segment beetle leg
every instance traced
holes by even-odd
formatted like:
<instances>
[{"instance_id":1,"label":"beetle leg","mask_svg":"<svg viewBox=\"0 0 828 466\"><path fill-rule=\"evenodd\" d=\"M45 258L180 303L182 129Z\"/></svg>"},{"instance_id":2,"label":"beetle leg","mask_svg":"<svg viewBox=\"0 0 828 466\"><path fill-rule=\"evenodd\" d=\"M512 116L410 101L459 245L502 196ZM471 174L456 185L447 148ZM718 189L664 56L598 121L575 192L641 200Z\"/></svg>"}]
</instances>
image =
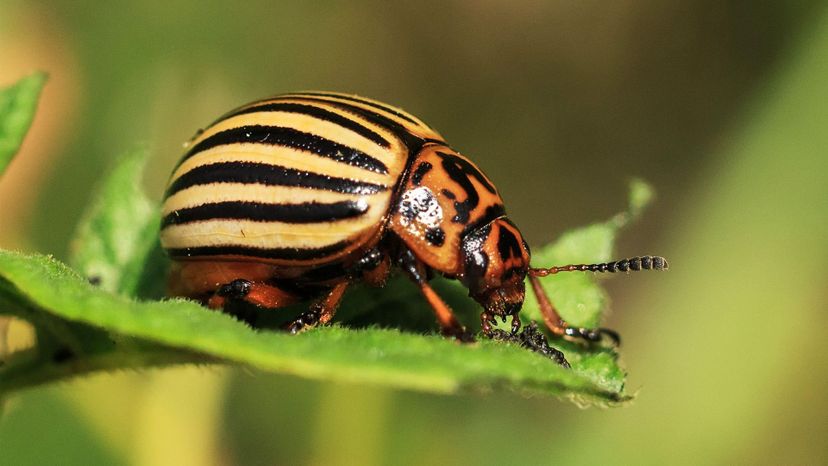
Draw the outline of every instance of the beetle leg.
<instances>
[{"instance_id":1,"label":"beetle leg","mask_svg":"<svg viewBox=\"0 0 828 466\"><path fill-rule=\"evenodd\" d=\"M585 328L571 327L559 314L549 299L536 276L529 274L528 278L532 287L541 311L546 327L555 335L572 339L581 339L590 342L597 342L602 340L603 336L608 336L616 345L620 345L620 337L617 332L609 329L601 328Z\"/></svg>"},{"instance_id":2,"label":"beetle leg","mask_svg":"<svg viewBox=\"0 0 828 466\"><path fill-rule=\"evenodd\" d=\"M390 271L390 259L386 254L373 269L364 271L361 277L361 281L373 287L383 287L387 281Z\"/></svg>"},{"instance_id":3,"label":"beetle leg","mask_svg":"<svg viewBox=\"0 0 828 466\"><path fill-rule=\"evenodd\" d=\"M223 309L229 300L240 300L264 308L278 308L287 306L298 302L300 298L285 291L275 286L259 282L254 282L244 279L237 279L219 287L213 295L208 300L207 305L214 309Z\"/></svg>"},{"instance_id":4,"label":"beetle leg","mask_svg":"<svg viewBox=\"0 0 828 466\"><path fill-rule=\"evenodd\" d=\"M403 271L415 282L426 299L434 312L441 328L441 332L444 336L451 337L463 342L473 342L475 337L463 326L459 323L452 310L429 285L426 279L425 266L414 257L411 251L407 251L403 256L400 262Z\"/></svg>"},{"instance_id":5,"label":"beetle leg","mask_svg":"<svg viewBox=\"0 0 828 466\"><path fill-rule=\"evenodd\" d=\"M490 335L493 329L492 324L496 324L493 315L486 311L483 311L480 316L481 324L481 328L484 335Z\"/></svg>"},{"instance_id":6,"label":"beetle leg","mask_svg":"<svg viewBox=\"0 0 828 466\"><path fill-rule=\"evenodd\" d=\"M305 329L305 328L328 323L333 317L340 303L349 284L348 282L343 282L334 286L324 298L311 304L310 308L285 327L290 333L295 334Z\"/></svg>"},{"instance_id":7,"label":"beetle leg","mask_svg":"<svg viewBox=\"0 0 828 466\"><path fill-rule=\"evenodd\" d=\"M208 307L221 310L252 326L257 327L258 314L255 309L235 306L230 305L234 303L243 302L258 307L272 309L284 307L299 301L300 297L290 294L275 286L260 282L255 282L244 279L236 279L219 287L206 301Z\"/></svg>"},{"instance_id":8,"label":"beetle leg","mask_svg":"<svg viewBox=\"0 0 828 466\"><path fill-rule=\"evenodd\" d=\"M441 332L444 336L451 337L463 342L474 342L474 336L460 324L454 315L452 310L439 296L427 282L423 281L418 286L434 311L441 328Z\"/></svg>"}]
</instances>

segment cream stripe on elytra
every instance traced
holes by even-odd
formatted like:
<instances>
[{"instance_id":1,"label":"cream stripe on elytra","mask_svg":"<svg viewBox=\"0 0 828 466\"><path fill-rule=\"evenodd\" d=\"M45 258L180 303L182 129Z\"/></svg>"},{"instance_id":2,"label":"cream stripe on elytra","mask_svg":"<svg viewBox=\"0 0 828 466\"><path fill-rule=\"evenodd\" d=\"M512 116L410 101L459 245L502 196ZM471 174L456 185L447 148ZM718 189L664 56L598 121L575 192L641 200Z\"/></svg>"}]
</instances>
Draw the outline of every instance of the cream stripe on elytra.
<instances>
[{"instance_id":1,"label":"cream stripe on elytra","mask_svg":"<svg viewBox=\"0 0 828 466\"><path fill-rule=\"evenodd\" d=\"M299 187L255 185L236 183L209 183L211 184L192 186L171 196L165 201L162 213L166 215L173 211L197 206L207 203L234 201L265 203L291 203L295 204L312 202L327 203L364 200L373 204L375 195L361 195L315 190ZM379 193L380 197L386 193Z\"/></svg>"},{"instance_id":2,"label":"cream stripe on elytra","mask_svg":"<svg viewBox=\"0 0 828 466\"><path fill-rule=\"evenodd\" d=\"M342 93L313 91L304 91L294 94L305 97L311 97L332 98L341 101L352 102L379 112L384 115L392 116L396 121L404 122L408 125L415 125L428 128L428 125L416 116L401 109L390 106L382 102L360 96Z\"/></svg>"},{"instance_id":3,"label":"cream stripe on elytra","mask_svg":"<svg viewBox=\"0 0 828 466\"><path fill-rule=\"evenodd\" d=\"M170 180L171 183L187 172L198 166L223 162L235 162L239 161L259 163L284 167L359 181L364 181L389 186L393 186L402 167L398 168L387 175L372 172L348 165L329 159L288 147L245 143L226 146L218 146L196 154L185 161L176 169Z\"/></svg>"},{"instance_id":4,"label":"cream stripe on elytra","mask_svg":"<svg viewBox=\"0 0 828 466\"><path fill-rule=\"evenodd\" d=\"M345 96L332 94L328 95L320 94L306 94L299 93L295 94L287 94L279 98L289 98L304 99L311 102L329 102L335 104L342 104L362 109L373 113L392 121L404 128L409 132L416 135L422 135L428 133L434 134L434 131L414 117L410 117L417 123L414 123L382 109L369 104L354 100L349 99ZM338 108L334 104L333 108Z\"/></svg>"},{"instance_id":5,"label":"cream stripe on elytra","mask_svg":"<svg viewBox=\"0 0 828 466\"><path fill-rule=\"evenodd\" d=\"M325 101L319 96L279 96L272 99L265 100L248 105L228 114L228 118L233 115L252 112L254 108L265 108L269 105L278 104L291 104L308 106L323 110L337 115L342 118L349 120L354 124L362 127L379 135L390 145L384 146L390 153L398 153L399 150L404 150L404 146L399 134L388 127L369 120L362 116L346 110L335 104L330 101Z\"/></svg>"},{"instance_id":6,"label":"cream stripe on elytra","mask_svg":"<svg viewBox=\"0 0 828 466\"><path fill-rule=\"evenodd\" d=\"M226 120L220 122L206 130L193 142L193 146L215 134L234 128L245 126L271 126L291 128L335 141L340 144L353 148L378 159L387 164L392 163L394 159L393 155L380 146L356 133L336 124L303 114L287 112L258 112L234 116Z\"/></svg>"},{"instance_id":7,"label":"cream stripe on elytra","mask_svg":"<svg viewBox=\"0 0 828 466\"><path fill-rule=\"evenodd\" d=\"M267 248L317 248L332 244L357 235L375 223L376 219L366 216L360 218L338 221L307 224L300 224L277 222L261 222L237 219L231 220L214 220L168 226L163 230L162 242L163 248L185 248L233 244L241 246Z\"/></svg>"}]
</instances>

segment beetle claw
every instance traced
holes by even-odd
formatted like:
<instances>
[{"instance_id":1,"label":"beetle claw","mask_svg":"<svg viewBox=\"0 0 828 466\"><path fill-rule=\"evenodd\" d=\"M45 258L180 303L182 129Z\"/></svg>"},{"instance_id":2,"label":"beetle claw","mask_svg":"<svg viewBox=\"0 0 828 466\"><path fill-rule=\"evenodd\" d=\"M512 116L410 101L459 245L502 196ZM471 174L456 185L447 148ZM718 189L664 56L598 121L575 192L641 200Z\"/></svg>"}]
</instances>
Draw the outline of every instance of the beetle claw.
<instances>
[{"instance_id":1,"label":"beetle claw","mask_svg":"<svg viewBox=\"0 0 828 466\"><path fill-rule=\"evenodd\" d=\"M503 341L513 343L538 353L552 360L565 368L571 368L563 353L559 350L549 345L546 335L540 331L534 321L526 325L520 333L512 333L497 329L488 334L489 338L499 341Z\"/></svg>"},{"instance_id":2,"label":"beetle claw","mask_svg":"<svg viewBox=\"0 0 828 466\"><path fill-rule=\"evenodd\" d=\"M473 334L464 327L453 327L443 328L441 331L442 335L446 337L453 338L462 343L474 343L476 340Z\"/></svg>"},{"instance_id":3,"label":"beetle claw","mask_svg":"<svg viewBox=\"0 0 828 466\"><path fill-rule=\"evenodd\" d=\"M303 313L294 320L285 326L285 330L292 334L298 334L307 328L312 327L318 324L321 313L320 309L316 306L312 306L309 310Z\"/></svg>"},{"instance_id":4,"label":"beetle claw","mask_svg":"<svg viewBox=\"0 0 828 466\"><path fill-rule=\"evenodd\" d=\"M519 316L516 312L512 317L511 328L511 333L512 335L516 335L520 329L522 324L521 323Z\"/></svg>"},{"instance_id":5,"label":"beetle claw","mask_svg":"<svg viewBox=\"0 0 828 466\"><path fill-rule=\"evenodd\" d=\"M567 327L564 332L566 336L577 339L581 339L590 343L596 343L602 341L604 336L609 337L614 346L620 346L620 336L616 331L605 328L589 328Z\"/></svg>"}]
</instances>

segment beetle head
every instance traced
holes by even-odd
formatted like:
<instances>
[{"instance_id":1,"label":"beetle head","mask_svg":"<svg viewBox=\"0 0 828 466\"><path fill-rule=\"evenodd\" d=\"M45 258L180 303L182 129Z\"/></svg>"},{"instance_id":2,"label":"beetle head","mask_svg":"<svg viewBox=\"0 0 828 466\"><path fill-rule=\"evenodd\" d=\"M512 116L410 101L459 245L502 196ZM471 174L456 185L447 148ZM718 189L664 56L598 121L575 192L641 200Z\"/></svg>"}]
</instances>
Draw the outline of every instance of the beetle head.
<instances>
[{"instance_id":1,"label":"beetle head","mask_svg":"<svg viewBox=\"0 0 828 466\"><path fill-rule=\"evenodd\" d=\"M497 316L513 315L519 312L525 297L525 287L524 282L529 266L530 254L529 249L520 232L506 217L501 217L471 232L464 238L462 247L464 270L461 279L469 289L470 296L480 303L490 314Z\"/></svg>"}]
</instances>

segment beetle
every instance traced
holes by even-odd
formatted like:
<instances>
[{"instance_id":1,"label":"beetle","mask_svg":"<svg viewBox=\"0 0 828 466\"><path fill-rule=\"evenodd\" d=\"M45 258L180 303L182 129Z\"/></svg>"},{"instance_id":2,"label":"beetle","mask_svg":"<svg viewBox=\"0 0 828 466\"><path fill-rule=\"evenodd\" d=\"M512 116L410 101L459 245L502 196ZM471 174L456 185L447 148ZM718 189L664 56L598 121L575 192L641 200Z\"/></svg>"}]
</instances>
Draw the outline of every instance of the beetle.
<instances>
[{"instance_id":1,"label":"beetle","mask_svg":"<svg viewBox=\"0 0 828 466\"><path fill-rule=\"evenodd\" d=\"M664 258L647 256L601 264L583 264L544 268L530 267L530 249L516 225L507 217L502 198L491 180L468 158L451 148L441 135L417 117L387 104L352 95L329 92L298 92L256 101L232 110L195 135L172 174L164 196L160 240L173 262L170 280L170 294L197 299L218 310L237 300L270 310L313 299L308 309L286 325L292 334L331 320L347 288L356 281L382 287L394 267L401 270L418 288L434 312L443 334L468 342L474 339L428 282L434 273L459 280L482 307L480 319L483 335L495 335L495 318L510 319L512 336L521 328L519 313L524 300L526 278L537 297L547 329L556 336L597 342L604 334L618 340L612 330L572 327L558 315L537 278L557 272L578 270L604 272L668 268Z\"/></svg>"}]
</instances>

